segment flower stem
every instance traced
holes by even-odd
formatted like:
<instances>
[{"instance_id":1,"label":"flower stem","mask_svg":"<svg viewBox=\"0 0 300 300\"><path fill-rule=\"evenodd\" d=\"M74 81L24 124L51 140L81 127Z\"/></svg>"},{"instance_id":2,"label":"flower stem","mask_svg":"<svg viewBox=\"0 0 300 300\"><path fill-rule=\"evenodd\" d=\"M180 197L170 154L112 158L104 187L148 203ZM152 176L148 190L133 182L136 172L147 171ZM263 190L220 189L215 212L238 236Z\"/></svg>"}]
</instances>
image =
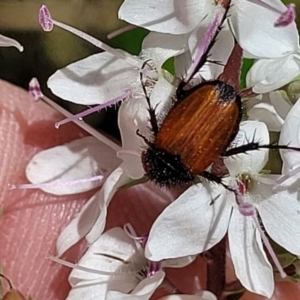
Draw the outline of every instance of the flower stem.
<instances>
[{"instance_id":1,"label":"flower stem","mask_svg":"<svg viewBox=\"0 0 300 300\"><path fill-rule=\"evenodd\" d=\"M220 242L209 251L211 258L207 265L207 289L216 295L217 299L220 299L222 295L225 285L225 277L226 255L226 241L225 236Z\"/></svg>"}]
</instances>

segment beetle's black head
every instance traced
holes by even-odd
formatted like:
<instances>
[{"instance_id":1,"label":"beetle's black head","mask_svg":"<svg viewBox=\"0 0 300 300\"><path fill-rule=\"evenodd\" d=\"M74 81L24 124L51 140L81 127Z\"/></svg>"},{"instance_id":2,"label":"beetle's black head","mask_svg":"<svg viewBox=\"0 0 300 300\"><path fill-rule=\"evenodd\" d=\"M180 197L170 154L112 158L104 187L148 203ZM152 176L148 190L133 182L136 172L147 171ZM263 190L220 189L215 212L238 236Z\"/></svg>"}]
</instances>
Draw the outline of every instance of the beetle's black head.
<instances>
[{"instance_id":1,"label":"beetle's black head","mask_svg":"<svg viewBox=\"0 0 300 300\"><path fill-rule=\"evenodd\" d=\"M163 150L159 149L153 144L151 142L148 149L142 152L142 162L145 172L146 177L151 181L160 186L169 188L172 187L185 187L190 185L195 182L195 177L182 163L179 155L173 155Z\"/></svg>"}]
</instances>

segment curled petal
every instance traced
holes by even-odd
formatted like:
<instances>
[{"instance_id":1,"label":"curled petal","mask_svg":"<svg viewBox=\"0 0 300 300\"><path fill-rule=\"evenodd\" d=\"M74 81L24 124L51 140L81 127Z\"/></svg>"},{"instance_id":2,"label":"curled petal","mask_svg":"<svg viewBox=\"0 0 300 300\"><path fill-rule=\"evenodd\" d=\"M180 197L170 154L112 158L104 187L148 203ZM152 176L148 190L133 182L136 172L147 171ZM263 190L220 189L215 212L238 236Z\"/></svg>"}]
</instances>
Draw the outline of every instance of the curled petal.
<instances>
[{"instance_id":1,"label":"curled petal","mask_svg":"<svg viewBox=\"0 0 300 300\"><path fill-rule=\"evenodd\" d=\"M277 59L261 59L256 62L251 68L247 74L247 86L252 88L255 93L267 93L274 90L278 89L292 81L295 77L299 75L300 71L300 56L295 54L291 54Z\"/></svg>"},{"instance_id":2,"label":"curled petal","mask_svg":"<svg viewBox=\"0 0 300 300\"><path fill-rule=\"evenodd\" d=\"M149 121L149 114L148 107L145 96L130 99L122 104L119 111L118 122L122 139L122 148L130 151L124 152L120 151L119 157L123 159L125 168L126 171L131 178L136 179L141 178L144 174L144 170L141 161L141 147L144 143L141 137L137 136L136 132L138 129L140 133L147 138L150 138ZM158 81L155 85L151 93L150 100L152 107L156 107L156 113L158 117L162 113L163 113L171 100L171 96L174 92L175 87L167 81L164 77L160 77Z\"/></svg>"},{"instance_id":3,"label":"curled petal","mask_svg":"<svg viewBox=\"0 0 300 300\"><path fill-rule=\"evenodd\" d=\"M282 127L280 136L279 143L283 145L288 145L292 147L300 147L300 101L298 100L291 109L288 114ZM285 173L300 165L300 152L292 150L279 150L285 167Z\"/></svg>"},{"instance_id":4,"label":"curled petal","mask_svg":"<svg viewBox=\"0 0 300 300\"><path fill-rule=\"evenodd\" d=\"M116 155L115 151L110 148L93 137L85 137L64 145L45 150L40 152L33 157L27 166L26 173L28 180L34 184L41 184L40 188L46 192L58 195L74 194L83 192L100 185L99 181L93 181L85 180L93 177L96 175L103 175L118 166L120 162ZM67 183L75 180L79 182L75 185Z\"/></svg>"},{"instance_id":5,"label":"curled petal","mask_svg":"<svg viewBox=\"0 0 300 300\"><path fill-rule=\"evenodd\" d=\"M57 248L58 256L62 255L65 251L78 242L82 238L87 235L87 241L91 244L97 240L102 233L106 223L107 207L110 201L117 190L121 186L129 179L124 173L122 166L120 166L107 178L100 191L95 194L84 206L80 212L67 226L62 232L58 238L57 243Z\"/></svg>"}]
</instances>

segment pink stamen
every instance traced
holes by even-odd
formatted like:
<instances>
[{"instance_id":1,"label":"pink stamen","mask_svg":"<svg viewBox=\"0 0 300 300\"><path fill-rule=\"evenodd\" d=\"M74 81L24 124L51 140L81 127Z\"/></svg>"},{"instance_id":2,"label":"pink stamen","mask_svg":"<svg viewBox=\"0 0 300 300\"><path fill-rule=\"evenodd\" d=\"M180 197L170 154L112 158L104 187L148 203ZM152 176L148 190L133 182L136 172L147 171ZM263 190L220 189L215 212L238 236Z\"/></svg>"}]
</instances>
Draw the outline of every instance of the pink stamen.
<instances>
[{"instance_id":1,"label":"pink stamen","mask_svg":"<svg viewBox=\"0 0 300 300\"><path fill-rule=\"evenodd\" d=\"M116 30L111 33L107 35L107 39L111 39L119 35L129 31L135 28L136 28L136 26L131 24L129 25L128 25L120 29Z\"/></svg>"},{"instance_id":2,"label":"pink stamen","mask_svg":"<svg viewBox=\"0 0 300 300\"><path fill-rule=\"evenodd\" d=\"M83 271L95 274L104 275L116 275L115 272L109 272L101 271L94 269L93 269L86 267L81 266L56 257L52 256L48 256L47 258L54 262L58 263L62 265L73 269L77 269Z\"/></svg>"},{"instance_id":3,"label":"pink stamen","mask_svg":"<svg viewBox=\"0 0 300 300\"><path fill-rule=\"evenodd\" d=\"M246 202L244 203L239 204L238 208L242 215L247 216L253 216L253 215L255 212L254 206L251 204Z\"/></svg>"},{"instance_id":4,"label":"pink stamen","mask_svg":"<svg viewBox=\"0 0 300 300\"><path fill-rule=\"evenodd\" d=\"M276 27L283 27L288 25L295 21L296 17L295 6L296 5L292 3L287 5L287 10L283 13L280 16L277 20L274 25Z\"/></svg>"},{"instance_id":5,"label":"pink stamen","mask_svg":"<svg viewBox=\"0 0 300 300\"><path fill-rule=\"evenodd\" d=\"M119 146L98 132L98 131L87 124L83 122L78 120L74 120L73 122L77 125L83 129L88 133L104 143L113 149L113 150L117 151L121 148ZM70 112L60 106L56 103L50 99L44 96L43 96L42 100L59 112L68 117L74 116L70 113Z\"/></svg>"},{"instance_id":6,"label":"pink stamen","mask_svg":"<svg viewBox=\"0 0 300 300\"><path fill-rule=\"evenodd\" d=\"M11 190L16 189L36 189L49 186L69 186L76 185L82 183L98 181L100 182L103 180L104 176L102 175L98 175L90 178L79 179L70 181L59 181L47 182L35 184L8 184L8 188Z\"/></svg>"},{"instance_id":7,"label":"pink stamen","mask_svg":"<svg viewBox=\"0 0 300 300\"><path fill-rule=\"evenodd\" d=\"M284 278L286 277L286 274L283 269L271 245L269 241L261 227L259 222L257 218L257 213L255 207L250 203L241 200L240 196L242 196L240 192L240 187L235 187L236 191L240 194L239 198L239 202L237 199L238 204L238 208L242 215L246 217L252 217L252 219L254 223L260 234L262 240L272 259L275 265L280 273L281 277ZM239 185L239 186L244 184L243 180ZM245 193L248 189L244 189Z\"/></svg>"},{"instance_id":8,"label":"pink stamen","mask_svg":"<svg viewBox=\"0 0 300 300\"><path fill-rule=\"evenodd\" d=\"M261 227L257 218L256 214L257 213L253 214L252 219L253 220L256 227L259 231L264 244L268 251L272 259L282 278L284 278L287 276L280 263L269 241Z\"/></svg>"},{"instance_id":9,"label":"pink stamen","mask_svg":"<svg viewBox=\"0 0 300 300\"><path fill-rule=\"evenodd\" d=\"M294 169L279 177L276 181L276 185L279 185L283 183L290 178L296 175L300 172L300 166L299 166Z\"/></svg>"},{"instance_id":10,"label":"pink stamen","mask_svg":"<svg viewBox=\"0 0 300 300\"><path fill-rule=\"evenodd\" d=\"M263 1L259 0L247 0L267 9L279 14L280 16L274 24L275 27L283 27L288 25L295 21L296 17L295 6L293 3L286 5L287 8L285 12L282 12L275 8L271 5Z\"/></svg>"},{"instance_id":11,"label":"pink stamen","mask_svg":"<svg viewBox=\"0 0 300 300\"><path fill-rule=\"evenodd\" d=\"M135 239L133 240L139 239L135 230L131 224L132 223L126 223L123 227L123 228L125 232L130 238Z\"/></svg>"},{"instance_id":12,"label":"pink stamen","mask_svg":"<svg viewBox=\"0 0 300 300\"><path fill-rule=\"evenodd\" d=\"M37 79L38 78L32 78L30 82L29 81L29 86L28 91L30 96L33 97L34 101L39 101L43 96L43 94L41 90L40 85Z\"/></svg>"},{"instance_id":13,"label":"pink stamen","mask_svg":"<svg viewBox=\"0 0 300 300\"><path fill-rule=\"evenodd\" d=\"M44 5L40 8L39 15L39 20L40 24L45 31L51 31L53 28L53 24L72 33L92 44L97 47L112 54L121 59L123 59L130 64L136 67L141 66L141 61L137 58L121 50L113 48L91 36L73 27L58 21L52 19L51 15L47 7Z\"/></svg>"},{"instance_id":14,"label":"pink stamen","mask_svg":"<svg viewBox=\"0 0 300 300\"><path fill-rule=\"evenodd\" d=\"M201 42L194 58L193 57L193 62L190 68L187 73L186 77L184 80L185 82L189 82L191 78L191 77L195 70L205 51L211 40L211 38L218 27L220 22L221 14L220 12L217 12L211 25L208 29L203 40Z\"/></svg>"},{"instance_id":15,"label":"pink stamen","mask_svg":"<svg viewBox=\"0 0 300 300\"><path fill-rule=\"evenodd\" d=\"M161 270L161 262L157 262L149 261L149 264L147 273L147 277L153 277L157 272Z\"/></svg>"},{"instance_id":16,"label":"pink stamen","mask_svg":"<svg viewBox=\"0 0 300 300\"><path fill-rule=\"evenodd\" d=\"M43 30L48 32L52 31L54 26L53 25L53 21L50 12L46 6L44 5L42 5L39 11L39 24L42 26Z\"/></svg>"},{"instance_id":17,"label":"pink stamen","mask_svg":"<svg viewBox=\"0 0 300 300\"><path fill-rule=\"evenodd\" d=\"M194 293L200 292L202 290L200 282L199 276L194 276L193 289L194 287Z\"/></svg>"},{"instance_id":18,"label":"pink stamen","mask_svg":"<svg viewBox=\"0 0 300 300\"><path fill-rule=\"evenodd\" d=\"M125 232L128 236L134 240L139 242L144 249L146 244L146 243L148 239L148 236L138 236L132 225L130 223L126 223L123 228Z\"/></svg>"},{"instance_id":19,"label":"pink stamen","mask_svg":"<svg viewBox=\"0 0 300 300\"><path fill-rule=\"evenodd\" d=\"M98 105L75 115L73 115L61 121L55 123L55 127L58 129L61 125L77 120L95 112L98 112L103 109L111 106L116 104L121 101L127 98L131 95L131 92L126 92L120 96L107 102L103 104Z\"/></svg>"}]
</instances>

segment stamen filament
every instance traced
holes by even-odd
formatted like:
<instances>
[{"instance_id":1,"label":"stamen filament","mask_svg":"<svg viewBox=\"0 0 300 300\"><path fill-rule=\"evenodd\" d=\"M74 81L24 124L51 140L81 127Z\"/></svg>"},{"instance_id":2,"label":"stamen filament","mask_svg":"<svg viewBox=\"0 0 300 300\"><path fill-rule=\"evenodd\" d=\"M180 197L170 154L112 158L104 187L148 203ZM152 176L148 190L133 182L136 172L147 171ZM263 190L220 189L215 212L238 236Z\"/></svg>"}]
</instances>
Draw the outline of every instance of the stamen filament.
<instances>
[{"instance_id":1,"label":"stamen filament","mask_svg":"<svg viewBox=\"0 0 300 300\"><path fill-rule=\"evenodd\" d=\"M84 117L90 114L101 110L107 107L109 107L115 104L116 104L122 100L123 100L131 95L131 92L126 92L120 96L107 102L96 106L86 110L82 112L75 115L73 115L61 121L55 123L55 126L57 129L62 125Z\"/></svg>"},{"instance_id":2,"label":"stamen filament","mask_svg":"<svg viewBox=\"0 0 300 300\"><path fill-rule=\"evenodd\" d=\"M82 183L97 181L102 181L104 177L103 175L99 175L89 178L80 179L69 181L57 181L41 183L33 184L8 184L9 189L37 189L42 187L53 186L67 186L76 185Z\"/></svg>"},{"instance_id":3,"label":"stamen filament","mask_svg":"<svg viewBox=\"0 0 300 300\"><path fill-rule=\"evenodd\" d=\"M139 242L144 249L148 238L148 236L138 236L132 225L130 223L126 223L123 228L125 232L128 236L134 240Z\"/></svg>"},{"instance_id":4,"label":"stamen filament","mask_svg":"<svg viewBox=\"0 0 300 300\"><path fill-rule=\"evenodd\" d=\"M258 221L256 214L253 214L252 216L252 220L253 220L256 227L259 230L261 238L270 255L272 259L282 278L284 278L287 276L282 267L271 245L269 241L261 227Z\"/></svg>"},{"instance_id":5,"label":"stamen filament","mask_svg":"<svg viewBox=\"0 0 300 300\"><path fill-rule=\"evenodd\" d=\"M160 269L161 271L161 262L159 262L149 261L149 265L147 273L147 277L151 277L155 275Z\"/></svg>"},{"instance_id":6,"label":"stamen filament","mask_svg":"<svg viewBox=\"0 0 300 300\"><path fill-rule=\"evenodd\" d=\"M136 26L131 24L129 25L128 25L124 27L114 31L107 35L107 39L111 39L121 34L129 31L135 28L136 28Z\"/></svg>"},{"instance_id":7,"label":"stamen filament","mask_svg":"<svg viewBox=\"0 0 300 300\"><path fill-rule=\"evenodd\" d=\"M294 169L288 172L284 175L280 176L276 181L276 185L280 185L281 184L290 178L296 175L300 172L300 166L299 166Z\"/></svg>"},{"instance_id":8,"label":"stamen filament","mask_svg":"<svg viewBox=\"0 0 300 300\"><path fill-rule=\"evenodd\" d=\"M107 145L113 149L113 150L118 151L121 147L103 135L95 129L90 126L84 122L76 119L76 120L72 121L77 125L83 129L88 133ZM42 100L44 101L53 108L61 113L66 116L69 117L73 116L71 113L50 99L44 96L43 96Z\"/></svg>"},{"instance_id":9,"label":"stamen filament","mask_svg":"<svg viewBox=\"0 0 300 300\"><path fill-rule=\"evenodd\" d=\"M97 47L112 54L121 59L123 59L130 64L137 67L142 63L138 58L131 55L126 52L119 49L115 49L102 42L91 36L71 26L63 23L59 21L52 19L50 12L46 6L42 5L39 12L39 22L42 27L45 31L51 31L53 28L53 24L72 33L92 44Z\"/></svg>"},{"instance_id":10,"label":"stamen filament","mask_svg":"<svg viewBox=\"0 0 300 300\"><path fill-rule=\"evenodd\" d=\"M118 151L117 152L117 157L119 157L119 158L123 156L121 155L131 155L139 157L142 155L137 151L126 149L122 149Z\"/></svg>"},{"instance_id":11,"label":"stamen filament","mask_svg":"<svg viewBox=\"0 0 300 300\"><path fill-rule=\"evenodd\" d=\"M60 259L56 257L52 256L48 256L48 259L52 260L52 261L60 264L73 269L76 269L87 272L100 275L114 275L115 277L115 273L113 272L100 271L95 269L93 269L75 264L62 259Z\"/></svg>"},{"instance_id":12,"label":"stamen filament","mask_svg":"<svg viewBox=\"0 0 300 300\"><path fill-rule=\"evenodd\" d=\"M239 211L246 217L251 217L253 221L255 226L258 230L261 238L271 257L282 278L286 278L286 274L283 269L271 245L263 230L262 229L260 224L257 218L257 212L254 206L250 203L244 201L242 197L243 197L240 191L239 187L234 187L235 194L238 205ZM241 181L239 184L243 184Z\"/></svg>"}]
</instances>

